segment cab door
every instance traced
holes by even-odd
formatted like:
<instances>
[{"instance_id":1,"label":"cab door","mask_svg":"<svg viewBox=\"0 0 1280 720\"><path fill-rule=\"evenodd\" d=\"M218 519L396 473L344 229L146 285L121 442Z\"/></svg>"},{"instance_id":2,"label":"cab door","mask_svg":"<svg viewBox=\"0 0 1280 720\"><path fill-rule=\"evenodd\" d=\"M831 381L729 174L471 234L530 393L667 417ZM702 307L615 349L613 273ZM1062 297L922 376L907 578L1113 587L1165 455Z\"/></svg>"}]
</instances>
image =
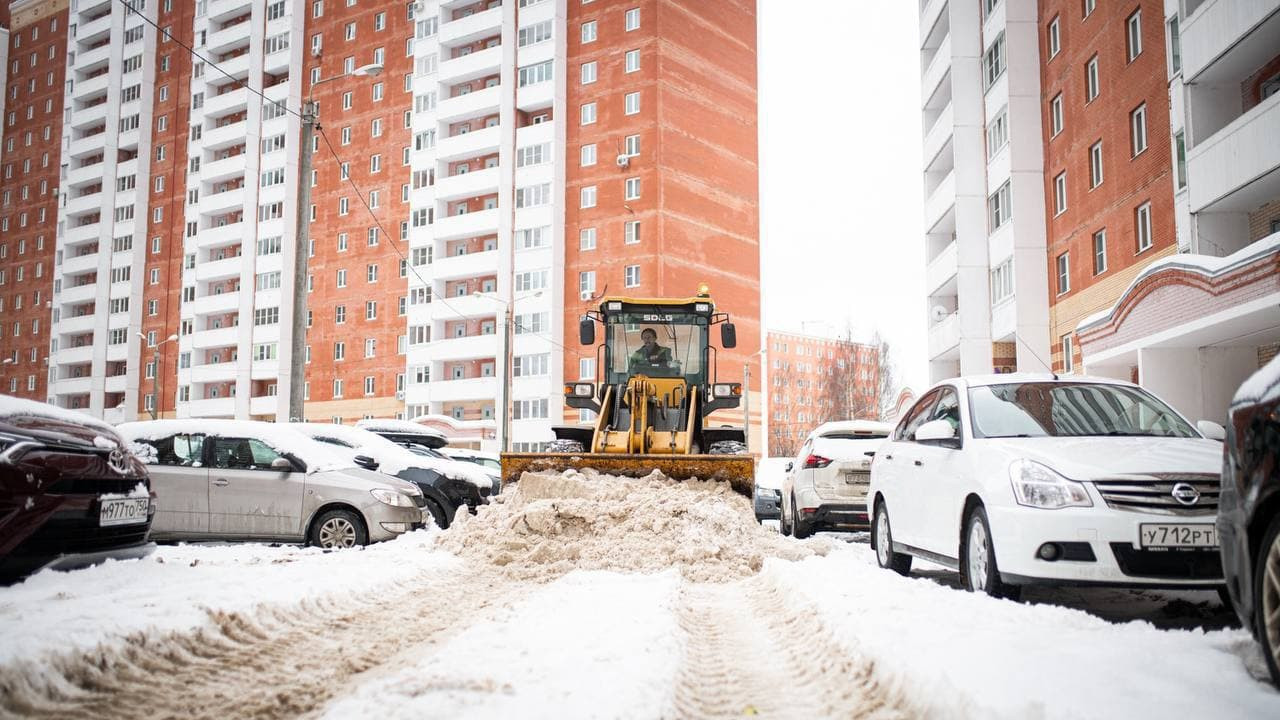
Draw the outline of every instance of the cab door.
<instances>
[{"instance_id":1,"label":"cab door","mask_svg":"<svg viewBox=\"0 0 1280 720\"><path fill-rule=\"evenodd\" d=\"M966 462L963 448L964 426L961 415L959 395L956 388L948 386L941 389L937 402L928 414L926 421L943 420L952 425L960 445L931 442L917 442L914 468L917 475L922 505L920 545L923 549L957 560L960 534L960 514L965 494Z\"/></svg>"},{"instance_id":2,"label":"cab door","mask_svg":"<svg viewBox=\"0 0 1280 720\"><path fill-rule=\"evenodd\" d=\"M153 539L200 539L206 537L209 529L209 470L203 458L204 435L180 433L170 437L145 443L156 450L155 462L147 468L152 486L156 493L156 511L151 531Z\"/></svg>"},{"instance_id":3,"label":"cab door","mask_svg":"<svg viewBox=\"0 0 1280 720\"><path fill-rule=\"evenodd\" d=\"M271 467L272 462L282 457L280 453L264 442L255 438L231 437L210 437L210 471L209 475L210 535L238 539L267 539L296 540L302 537L302 509L305 486L305 473L296 469L284 470Z\"/></svg>"},{"instance_id":4,"label":"cab door","mask_svg":"<svg viewBox=\"0 0 1280 720\"><path fill-rule=\"evenodd\" d=\"M919 548L924 531L921 525L925 517L924 500L921 496L922 488L918 475L919 447L914 438L915 430L926 421L939 395L936 390L925 395L911 408L890 439L879 448L873 462L876 489L882 493L889 512L891 534L895 542Z\"/></svg>"}]
</instances>

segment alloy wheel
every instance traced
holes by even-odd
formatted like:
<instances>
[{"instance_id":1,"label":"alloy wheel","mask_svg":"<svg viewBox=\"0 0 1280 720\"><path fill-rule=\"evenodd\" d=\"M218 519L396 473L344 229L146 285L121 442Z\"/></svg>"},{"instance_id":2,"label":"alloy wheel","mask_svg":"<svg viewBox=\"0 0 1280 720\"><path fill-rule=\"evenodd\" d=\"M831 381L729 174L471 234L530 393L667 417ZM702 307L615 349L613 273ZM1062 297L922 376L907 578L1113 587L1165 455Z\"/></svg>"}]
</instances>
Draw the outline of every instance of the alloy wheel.
<instances>
[{"instance_id":1,"label":"alloy wheel","mask_svg":"<svg viewBox=\"0 0 1280 720\"><path fill-rule=\"evenodd\" d=\"M989 549L989 543L985 526L981 521L975 518L970 525L968 546L966 552L969 583L973 591L985 591L988 577Z\"/></svg>"},{"instance_id":2,"label":"alloy wheel","mask_svg":"<svg viewBox=\"0 0 1280 720\"><path fill-rule=\"evenodd\" d=\"M1280 534L1276 534L1267 552L1264 564L1261 593L1261 630L1267 637L1266 645L1271 654L1274 665L1280 668Z\"/></svg>"},{"instance_id":3,"label":"alloy wheel","mask_svg":"<svg viewBox=\"0 0 1280 720\"><path fill-rule=\"evenodd\" d=\"M342 517L334 517L325 521L321 526L319 532L319 545L323 548L350 548L356 545L357 532L355 526L347 519Z\"/></svg>"},{"instance_id":4,"label":"alloy wheel","mask_svg":"<svg viewBox=\"0 0 1280 720\"><path fill-rule=\"evenodd\" d=\"M876 511L876 524L875 528L876 544L876 551L879 562L882 567L889 567L891 560L891 541L889 535L889 525L886 511L881 508Z\"/></svg>"}]
</instances>

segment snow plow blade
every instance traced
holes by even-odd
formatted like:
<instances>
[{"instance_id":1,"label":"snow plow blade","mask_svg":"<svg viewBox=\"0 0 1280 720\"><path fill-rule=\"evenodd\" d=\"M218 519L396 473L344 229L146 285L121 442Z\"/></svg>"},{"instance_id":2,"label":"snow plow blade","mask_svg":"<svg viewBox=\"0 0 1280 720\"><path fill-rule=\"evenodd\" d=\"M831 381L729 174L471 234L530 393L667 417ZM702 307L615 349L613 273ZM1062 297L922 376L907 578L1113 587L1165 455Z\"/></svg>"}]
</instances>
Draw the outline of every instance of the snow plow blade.
<instances>
[{"instance_id":1,"label":"snow plow blade","mask_svg":"<svg viewBox=\"0 0 1280 720\"><path fill-rule=\"evenodd\" d=\"M655 454L632 455L617 453L504 453L500 456L503 485L518 482L523 472L559 472L569 469L591 469L604 474L632 477L643 477L656 470L674 480L712 480L728 482L734 491L750 498L754 490L754 459L748 455L701 455Z\"/></svg>"}]
</instances>

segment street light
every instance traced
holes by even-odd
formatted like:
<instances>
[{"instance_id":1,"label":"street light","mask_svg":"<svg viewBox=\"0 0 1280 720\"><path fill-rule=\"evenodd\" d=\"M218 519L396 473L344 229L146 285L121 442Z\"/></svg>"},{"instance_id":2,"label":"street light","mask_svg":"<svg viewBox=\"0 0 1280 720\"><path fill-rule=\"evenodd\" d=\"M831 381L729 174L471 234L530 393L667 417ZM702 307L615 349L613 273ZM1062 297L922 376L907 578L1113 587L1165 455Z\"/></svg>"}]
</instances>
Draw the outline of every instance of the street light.
<instances>
[{"instance_id":1,"label":"street light","mask_svg":"<svg viewBox=\"0 0 1280 720\"><path fill-rule=\"evenodd\" d=\"M503 304L503 346L504 368L502 383L502 399L501 428L503 451L510 451L510 425L512 405L511 394L513 355L513 320L511 310L511 306L515 301L540 296L544 293L540 290L525 295L513 297L510 301L476 291L471 294L476 297L483 297Z\"/></svg>"},{"instance_id":2,"label":"street light","mask_svg":"<svg viewBox=\"0 0 1280 720\"><path fill-rule=\"evenodd\" d=\"M762 366L762 371L767 367L767 346L749 355L744 361L743 371L744 375L743 384L743 400L742 404L744 419L744 444L747 450L750 451L750 422L749 418L750 392L750 362L757 356L761 356ZM767 397L768 388L762 383L762 400ZM763 431L765 414L762 406L762 438L766 438ZM762 381L765 373L762 372Z\"/></svg>"},{"instance_id":3,"label":"street light","mask_svg":"<svg viewBox=\"0 0 1280 720\"><path fill-rule=\"evenodd\" d=\"M381 64L374 63L356 68L348 72L311 83L301 115L301 143L298 181L299 185L295 238L294 286L291 332L291 354L289 392L289 420L301 421L304 417L304 387L305 353L308 258L312 161L315 130L318 126L318 107L310 95L318 85L351 76L372 77L379 75L384 68Z\"/></svg>"},{"instance_id":4,"label":"street light","mask_svg":"<svg viewBox=\"0 0 1280 720\"><path fill-rule=\"evenodd\" d=\"M160 355L160 347L169 342L175 342L179 340L178 334L172 334L169 337L153 346L153 357L154 369L152 379L152 392L153 400L149 410L152 420L157 420L157 407L160 401L159 380L161 372ZM136 334L145 344L148 340L147 336L139 331Z\"/></svg>"}]
</instances>

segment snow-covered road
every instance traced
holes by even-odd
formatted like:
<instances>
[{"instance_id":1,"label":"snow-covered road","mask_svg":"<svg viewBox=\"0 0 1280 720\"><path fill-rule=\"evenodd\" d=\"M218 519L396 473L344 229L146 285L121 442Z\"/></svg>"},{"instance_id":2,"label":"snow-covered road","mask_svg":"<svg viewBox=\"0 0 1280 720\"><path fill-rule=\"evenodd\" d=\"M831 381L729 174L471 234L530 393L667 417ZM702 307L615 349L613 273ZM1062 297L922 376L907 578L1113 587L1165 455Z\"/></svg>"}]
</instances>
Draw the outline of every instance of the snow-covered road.
<instances>
[{"instance_id":1,"label":"snow-covered road","mask_svg":"<svg viewBox=\"0 0 1280 720\"><path fill-rule=\"evenodd\" d=\"M956 591L946 573L924 571L908 579L878 569L867 545L827 536L796 542L753 524L746 500L711 486L569 475L526 478L500 505L446 532L424 531L365 550L336 552L260 545L163 547L152 557L66 573L43 573L0 592L0 716L46 717L477 717L951 717L1280 717L1280 694L1262 682L1261 657L1246 632L1233 628L1213 593L1039 590L1021 604Z\"/></svg>"}]
</instances>

